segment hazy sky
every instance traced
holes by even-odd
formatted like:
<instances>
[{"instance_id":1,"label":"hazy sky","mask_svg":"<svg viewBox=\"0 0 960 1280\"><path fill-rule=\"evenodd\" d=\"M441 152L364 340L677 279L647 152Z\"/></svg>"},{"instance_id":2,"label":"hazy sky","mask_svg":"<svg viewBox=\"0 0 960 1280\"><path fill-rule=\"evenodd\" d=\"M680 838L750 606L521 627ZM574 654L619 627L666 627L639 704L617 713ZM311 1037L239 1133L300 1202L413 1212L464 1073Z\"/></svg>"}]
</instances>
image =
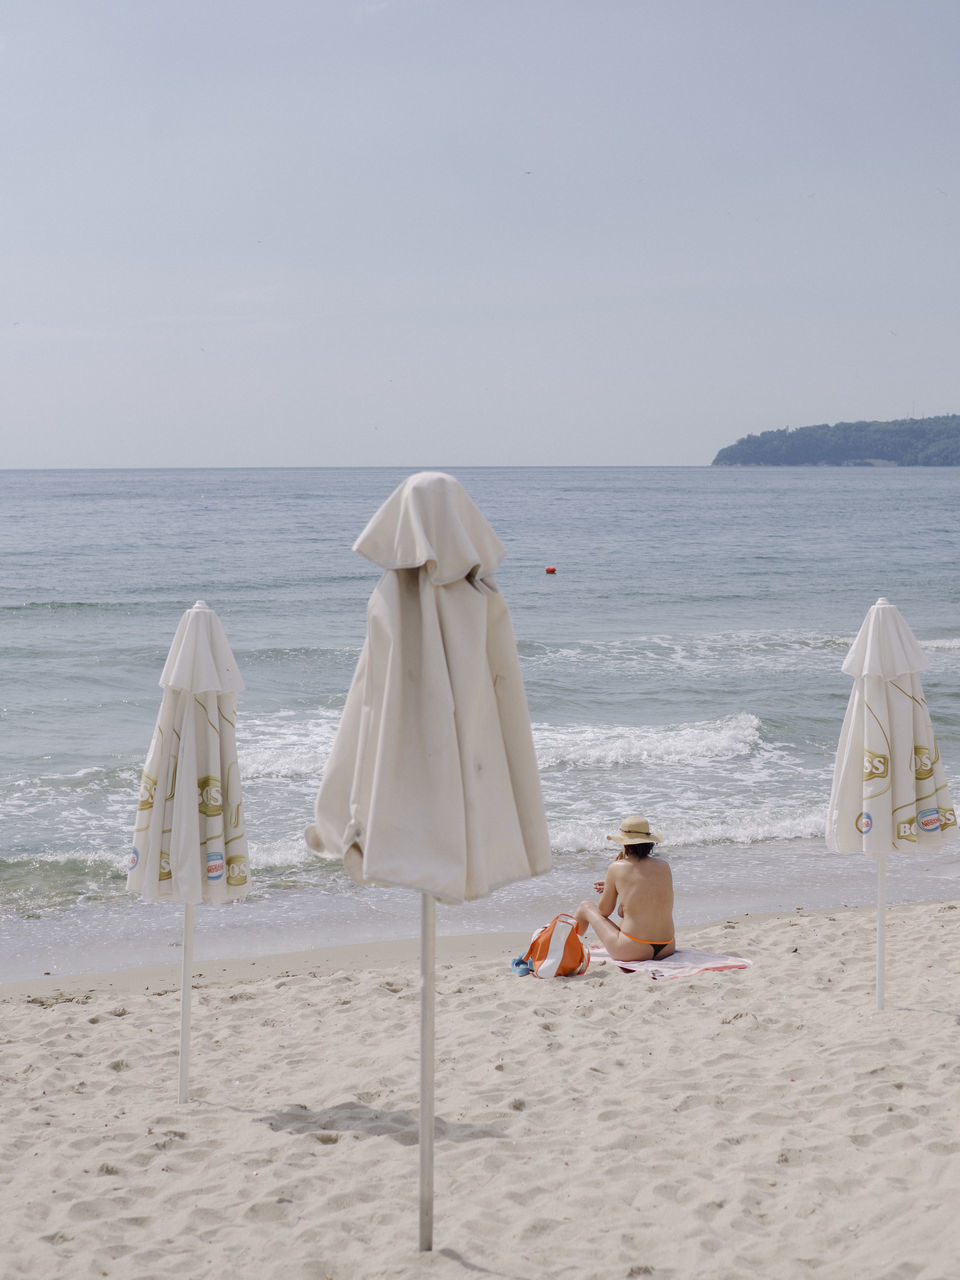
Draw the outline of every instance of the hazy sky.
<instances>
[{"instance_id":1,"label":"hazy sky","mask_svg":"<svg viewBox=\"0 0 960 1280\"><path fill-rule=\"evenodd\" d=\"M946 0L7 0L0 7L0 466L709 464L717 449L749 431L822 422L960 412L960 2Z\"/></svg>"}]
</instances>

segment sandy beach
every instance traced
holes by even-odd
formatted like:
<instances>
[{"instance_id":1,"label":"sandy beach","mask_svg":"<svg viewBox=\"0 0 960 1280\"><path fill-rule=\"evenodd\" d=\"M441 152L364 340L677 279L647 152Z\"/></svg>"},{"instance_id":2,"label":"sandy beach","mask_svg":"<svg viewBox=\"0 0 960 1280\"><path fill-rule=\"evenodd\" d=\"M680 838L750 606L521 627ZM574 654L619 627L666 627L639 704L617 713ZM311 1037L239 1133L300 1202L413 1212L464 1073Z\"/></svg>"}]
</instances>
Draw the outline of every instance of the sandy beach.
<instances>
[{"instance_id":1,"label":"sandy beach","mask_svg":"<svg viewBox=\"0 0 960 1280\"><path fill-rule=\"evenodd\" d=\"M960 1006L959 903L896 906L888 912L887 1008L875 1011L874 911L852 910L733 919L688 932L683 944L748 957L750 968L661 982L596 963L584 977L555 981L516 977L508 963L527 941L522 935L440 939L437 978L437 1112L435 1249L417 1252L418 961L415 942L355 947L199 967L194 991L191 1103L176 1104L179 975L175 966L72 979L52 978L2 988L3 1163L3 1277L134 1279L260 1277L270 1280L493 1276L519 1280L655 1276L665 1280L799 1279L947 1280L960 1274L960 1061L956 1052Z\"/></svg>"}]
</instances>

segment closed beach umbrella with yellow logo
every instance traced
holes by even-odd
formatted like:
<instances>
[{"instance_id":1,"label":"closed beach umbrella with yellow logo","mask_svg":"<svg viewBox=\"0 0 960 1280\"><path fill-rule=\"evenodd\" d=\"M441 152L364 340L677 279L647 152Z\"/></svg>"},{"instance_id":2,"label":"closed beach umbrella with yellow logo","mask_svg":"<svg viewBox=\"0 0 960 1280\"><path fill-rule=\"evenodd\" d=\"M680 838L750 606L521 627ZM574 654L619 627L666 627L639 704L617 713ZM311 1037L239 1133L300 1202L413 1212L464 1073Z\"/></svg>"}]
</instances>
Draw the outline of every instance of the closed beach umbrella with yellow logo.
<instances>
[{"instance_id":1,"label":"closed beach umbrella with yellow logo","mask_svg":"<svg viewBox=\"0 0 960 1280\"><path fill-rule=\"evenodd\" d=\"M855 679L839 740L827 820L826 841L829 850L842 853L862 852L878 858L878 919L877 1008L883 1008L884 927L886 855L893 852L909 854L934 849L957 830L957 821L918 673L930 665L906 621L896 607L881 597L869 611L841 669Z\"/></svg>"},{"instance_id":2,"label":"closed beach umbrella with yellow logo","mask_svg":"<svg viewBox=\"0 0 960 1280\"><path fill-rule=\"evenodd\" d=\"M181 618L159 682L164 691L157 722L143 773L127 883L128 890L151 902L173 902L185 906L184 931L180 1101L186 1102L189 1049L189 1009L192 972L193 913L197 904L223 904L246 896L249 885L248 855L236 747L237 693L245 687L218 616L201 600Z\"/></svg>"}]
</instances>

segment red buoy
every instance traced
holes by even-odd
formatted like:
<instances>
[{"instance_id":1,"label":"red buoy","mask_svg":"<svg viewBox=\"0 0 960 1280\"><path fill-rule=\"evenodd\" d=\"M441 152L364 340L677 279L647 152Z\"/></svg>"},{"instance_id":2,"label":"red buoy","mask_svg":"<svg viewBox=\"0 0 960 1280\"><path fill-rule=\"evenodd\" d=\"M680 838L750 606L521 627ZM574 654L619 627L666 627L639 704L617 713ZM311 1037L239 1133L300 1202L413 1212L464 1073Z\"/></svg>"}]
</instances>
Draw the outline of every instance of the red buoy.
<instances>
[{"instance_id":1,"label":"red buoy","mask_svg":"<svg viewBox=\"0 0 960 1280\"><path fill-rule=\"evenodd\" d=\"M544 570L548 574L555 574L557 569L553 566L549 566Z\"/></svg>"}]
</instances>

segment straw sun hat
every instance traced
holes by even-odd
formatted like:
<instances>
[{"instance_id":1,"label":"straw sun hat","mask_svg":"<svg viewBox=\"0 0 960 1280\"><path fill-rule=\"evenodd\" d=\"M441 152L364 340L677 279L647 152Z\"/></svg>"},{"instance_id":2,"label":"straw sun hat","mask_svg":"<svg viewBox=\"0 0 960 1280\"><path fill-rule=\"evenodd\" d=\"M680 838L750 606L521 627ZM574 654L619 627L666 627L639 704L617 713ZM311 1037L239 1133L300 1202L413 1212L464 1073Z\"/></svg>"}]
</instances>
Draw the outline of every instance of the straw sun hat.
<instances>
[{"instance_id":1,"label":"straw sun hat","mask_svg":"<svg viewBox=\"0 0 960 1280\"><path fill-rule=\"evenodd\" d=\"M615 834L607 836L608 840L616 842L622 845L643 844L650 843L657 844L662 841L662 833L651 832L648 820L638 815L624 817L621 823L619 831Z\"/></svg>"}]
</instances>

